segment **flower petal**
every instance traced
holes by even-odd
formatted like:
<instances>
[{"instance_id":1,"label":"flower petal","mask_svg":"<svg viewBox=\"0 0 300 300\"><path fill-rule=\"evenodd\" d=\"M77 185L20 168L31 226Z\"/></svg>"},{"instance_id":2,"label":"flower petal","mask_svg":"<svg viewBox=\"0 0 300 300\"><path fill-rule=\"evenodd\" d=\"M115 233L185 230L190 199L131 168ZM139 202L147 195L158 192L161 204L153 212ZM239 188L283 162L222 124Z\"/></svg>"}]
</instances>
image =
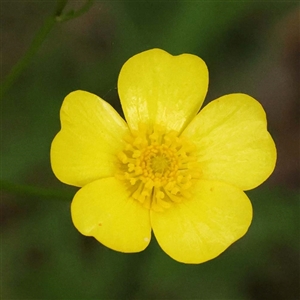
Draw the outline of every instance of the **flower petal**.
<instances>
[{"instance_id":1,"label":"flower petal","mask_svg":"<svg viewBox=\"0 0 300 300\"><path fill-rule=\"evenodd\" d=\"M78 191L73 200L71 207L72 220L76 228L84 235L93 236L104 245L114 250L124 252L138 252L144 250L150 242L151 236L151 229L149 217L149 210L143 207L137 201L130 199L130 193L123 184L114 178L106 178L98 180L87 185Z\"/></svg>"},{"instance_id":2,"label":"flower petal","mask_svg":"<svg viewBox=\"0 0 300 300\"><path fill-rule=\"evenodd\" d=\"M197 155L202 174L202 179L216 180L223 181L237 186L245 190L251 189L259 185L268 178L275 168L276 158L276 148L271 136L267 130L267 123L265 113L261 105L256 100L249 96L244 94L231 94L219 98L206 106L195 118L188 126L182 135L187 137L195 143L198 149Z\"/></svg>"},{"instance_id":3,"label":"flower petal","mask_svg":"<svg viewBox=\"0 0 300 300\"><path fill-rule=\"evenodd\" d=\"M109 104L97 96L93 94L83 91L76 91L69 94L65 99L62 106L60 114L62 130L56 136L53 141L51 147L51 163L53 171L59 180L65 183L77 186L81 186L100 178L114 176L116 168L116 153L124 147L123 137L127 134L128 128L125 122Z\"/></svg>"},{"instance_id":4,"label":"flower petal","mask_svg":"<svg viewBox=\"0 0 300 300\"><path fill-rule=\"evenodd\" d=\"M201 263L214 258L220 254L234 242L244 235L250 225L252 218L252 207L250 202L244 192L237 188L220 182L208 181L201 180L196 183L193 196L189 199L179 204L175 204L170 208L163 212L159 212L151 211L151 224L156 238L162 249L170 256L177 261L187 263Z\"/></svg>"},{"instance_id":5,"label":"flower petal","mask_svg":"<svg viewBox=\"0 0 300 300\"><path fill-rule=\"evenodd\" d=\"M177 56L173 56L163 50L157 49L153 49L138 54L129 59L123 66L120 73L118 81L118 89L121 102L126 119L131 129L137 130L141 123L152 126L156 124L163 126L167 130L172 130L180 131L186 126L199 110L204 100L208 86L208 71L206 65L203 60L194 55L188 54L184 54Z\"/></svg>"}]
</instances>

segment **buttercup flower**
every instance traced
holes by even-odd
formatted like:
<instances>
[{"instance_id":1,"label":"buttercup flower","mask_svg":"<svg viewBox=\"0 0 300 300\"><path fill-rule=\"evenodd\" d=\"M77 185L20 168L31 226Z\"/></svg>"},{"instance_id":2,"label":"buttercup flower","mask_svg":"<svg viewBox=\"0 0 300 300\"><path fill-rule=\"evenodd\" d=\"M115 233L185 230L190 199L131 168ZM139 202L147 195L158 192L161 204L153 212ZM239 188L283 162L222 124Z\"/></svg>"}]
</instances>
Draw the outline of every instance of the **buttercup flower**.
<instances>
[{"instance_id":1,"label":"buttercup flower","mask_svg":"<svg viewBox=\"0 0 300 300\"><path fill-rule=\"evenodd\" d=\"M244 191L255 188L268 178L275 166L276 148L267 128L266 116L262 107L256 100L245 94L231 94L220 97L207 105L198 113L206 95L208 86L208 71L204 62L198 56L187 54L173 56L160 49L154 49L134 55L122 67L118 81L118 91L126 122L119 115L109 104L94 94L83 91L72 92L64 100L60 113L61 129L52 142L51 151L52 168L59 181L82 188L75 195L71 205L71 214L74 225L84 235L94 237L105 246L121 252L138 252L144 250L150 242L152 230L161 248L176 261L187 263L200 263L214 258L246 233L252 219L252 206Z\"/></svg>"}]
</instances>

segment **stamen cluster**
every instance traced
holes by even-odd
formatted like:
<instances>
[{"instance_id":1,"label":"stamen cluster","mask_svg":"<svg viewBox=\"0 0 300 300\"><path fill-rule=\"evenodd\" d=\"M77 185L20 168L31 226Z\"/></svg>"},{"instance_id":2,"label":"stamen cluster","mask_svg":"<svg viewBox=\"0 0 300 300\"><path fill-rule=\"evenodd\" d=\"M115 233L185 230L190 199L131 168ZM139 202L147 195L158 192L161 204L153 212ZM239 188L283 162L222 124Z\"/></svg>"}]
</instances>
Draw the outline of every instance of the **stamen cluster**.
<instances>
[{"instance_id":1,"label":"stamen cluster","mask_svg":"<svg viewBox=\"0 0 300 300\"><path fill-rule=\"evenodd\" d=\"M195 146L183 138L179 136L178 132L174 131L166 133L160 128L156 128L150 131L144 130L140 130L132 133L132 135L126 138L127 143L125 149L118 154L120 172L117 174L117 178L124 180L132 191L132 197L148 209L152 209L156 211L161 211L170 207L173 202L178 203L187 198L191 195L189 190L193 183L199 176L197 165L196 157L194 156Z\"/></svg>"}]
</instances>

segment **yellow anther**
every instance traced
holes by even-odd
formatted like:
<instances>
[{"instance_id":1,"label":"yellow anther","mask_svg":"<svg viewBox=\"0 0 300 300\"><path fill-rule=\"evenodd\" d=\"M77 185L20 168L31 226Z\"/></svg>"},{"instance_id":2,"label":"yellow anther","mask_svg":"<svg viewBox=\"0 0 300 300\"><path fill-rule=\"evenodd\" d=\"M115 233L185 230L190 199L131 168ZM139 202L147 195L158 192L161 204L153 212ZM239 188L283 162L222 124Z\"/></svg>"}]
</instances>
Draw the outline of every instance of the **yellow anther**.
<instances>
[{"instance_id":1,"label":"yellow anther","mask_svg":"<svg viewBox=\"0 0 300 300\"><path fill-rule=\"evenodd\" d=\"M135 165L133 163L129 163L128 166L128 171L131 172L135 169Z\"/></svg>"},{"instance_id":2,"label":"yellow anther","mask_svg":"<svg viewBox=\"0 0 300 300\"><path fill-rule=\"evenodd\" d=\"M176 187L174 187L171 191L172 194L175 195L180 191L180 188Z\"/></svg>"},{"instance_id":3,"label":"yellow anther","mask_svg":"<svg viewBox=\"0 0 300 300\"><path fill-rule=\"evenodd\" d=\"M119 152L117 156L122 163L125 164L127 163L128 159L128 158L124 152Z\"/></svg>"},{"instance_id":4,"label":"yellow anther","mask_svg":"<svg viewBox=\"0 0 300 300\"><path fill-rule=\"evenodd\" d=\"M130 178L129 180L131 185L135 185L137 181L137 178Z\"/></svg>"},{"instance_id":5,"label":"yellow anther","mask_svg":"<svg viewBox=\"0 0 300 300\"><path fill-rule=\"evenodd\" d=\"M136 158L140 157L141 153L141 151L139 150L135 150L133 153L132 157L135 158Z\"/></svg>"}]
</instances>

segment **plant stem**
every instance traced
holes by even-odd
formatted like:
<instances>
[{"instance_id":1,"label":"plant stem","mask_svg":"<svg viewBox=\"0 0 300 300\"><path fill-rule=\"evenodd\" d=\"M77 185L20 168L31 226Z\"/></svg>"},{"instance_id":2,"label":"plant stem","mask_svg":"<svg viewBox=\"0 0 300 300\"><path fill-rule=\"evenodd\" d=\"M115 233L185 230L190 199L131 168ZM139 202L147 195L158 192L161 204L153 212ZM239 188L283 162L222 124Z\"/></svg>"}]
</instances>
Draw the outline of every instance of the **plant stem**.
<instances>
[{"instance_id":1,"label":"plant stem","mask_svg":"<svg viewBox=\"0 0 300 300\"><path fill-rule=\"evenodd\" d=\"M5 79L1 87L1 98L2 98L4 94L8 91L17 78L19 77L22 72L27 66L32 59L51 30L56 22L55 18L52 16L47 18L43 25L38 32L34 38L31 45L28 50L23 56L14 66L10 72Z\"/></svg>"},{"instance_id":2,"label":"plant stem","mask_svg":"<svg viewBox=\"0 0 300 300\"><path fill-rule=\"evenodd\" d=\"M67 13L63 14L62 12L66 5L69 0L58 0L56 8L53 14L47 18L42 26L35 36L29 48L25 54L21 58L12 69L5 79L1 87L1 93L0 98L2 99L4 95L10 88L16 80L28 65L37 52L44 41L56 23L70 20L78 17L85 13L93 5L93 0L89 0L77 11L71 11Z\"/></svg>"},{"instance_id":3,"label":"plant stem","mask_svg":"<svg viewBox=\"0 0 300 300\"><path fill-rule=\"evenodd\" d=\"M61 14L56 17L57 22L63 22L68 21L72 19L76 18L87 12L93 4L94 2L94 0L87 0L87 1L79 10L75 11L71 11L65 14L61 15Z\"/></svg>"}]
</instances>

